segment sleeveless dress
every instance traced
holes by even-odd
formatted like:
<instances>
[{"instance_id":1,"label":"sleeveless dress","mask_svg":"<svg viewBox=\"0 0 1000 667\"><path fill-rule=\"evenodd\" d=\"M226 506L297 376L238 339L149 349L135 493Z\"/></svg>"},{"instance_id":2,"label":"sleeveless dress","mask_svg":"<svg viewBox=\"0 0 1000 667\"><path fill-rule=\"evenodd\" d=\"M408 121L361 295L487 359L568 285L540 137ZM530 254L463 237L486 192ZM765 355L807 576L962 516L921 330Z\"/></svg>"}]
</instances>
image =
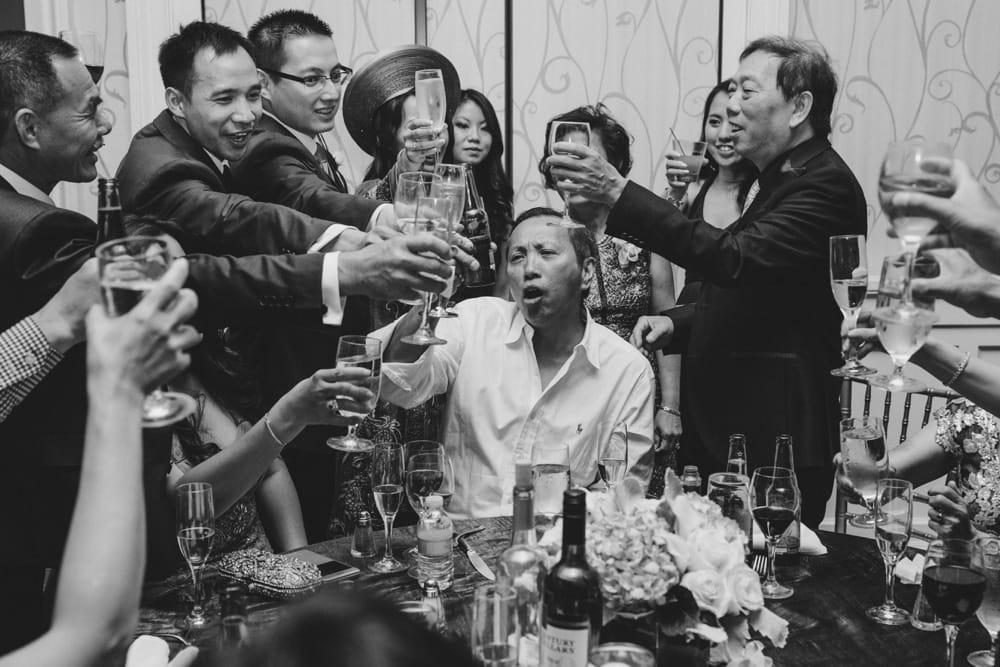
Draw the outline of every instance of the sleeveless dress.
<instances>
[{"instance_id":1,"label":"sleeveless dress","mask_svg":"<svg viewBox=\"0 0 1000 667\"><path fill-rule=\"evenodd\" d=\"M973 525L978 529L1000 536L1000 453L997 448L1000 443L1000 431L993 416L981 408L963 399L952 402L935 412L936 426L935 443L954 459L955 465L953 471L960 494L967 504Z\"/></svg>"}]
</instances>

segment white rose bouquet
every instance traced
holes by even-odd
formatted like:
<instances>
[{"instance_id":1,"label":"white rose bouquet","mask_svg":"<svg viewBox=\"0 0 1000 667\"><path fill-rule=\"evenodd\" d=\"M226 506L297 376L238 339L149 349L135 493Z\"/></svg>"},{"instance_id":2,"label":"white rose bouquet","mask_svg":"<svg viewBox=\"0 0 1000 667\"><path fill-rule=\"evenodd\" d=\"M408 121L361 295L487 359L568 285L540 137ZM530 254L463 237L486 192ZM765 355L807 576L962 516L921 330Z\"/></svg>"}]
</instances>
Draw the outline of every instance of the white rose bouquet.
<instances>
[{"instance_id":1,"label":"white rose bouquet","mask_svg":"<svg viewBox=\"0 0 1000 667\"><path fill-rule=\"evenodd\" d=\"M765 608L758 575L744 563L746 536L734 521L725 517L715 503L695 493L681 493L679 481L669 472L663 500L643 499L641 485L622 483L614 495L592 493L588 498L587 558L590 564L598 571L605 600L615 609L654 609L661 630L667 634L703 638L712 643L710 660L715 664L763 667L773 663L763 652L763 642L752 639L751 629L779 648L784 646L788 635L787 622ZM561 528L555 527L540 541L554 560L558 557Z\"/></svg>"}]
</instances>

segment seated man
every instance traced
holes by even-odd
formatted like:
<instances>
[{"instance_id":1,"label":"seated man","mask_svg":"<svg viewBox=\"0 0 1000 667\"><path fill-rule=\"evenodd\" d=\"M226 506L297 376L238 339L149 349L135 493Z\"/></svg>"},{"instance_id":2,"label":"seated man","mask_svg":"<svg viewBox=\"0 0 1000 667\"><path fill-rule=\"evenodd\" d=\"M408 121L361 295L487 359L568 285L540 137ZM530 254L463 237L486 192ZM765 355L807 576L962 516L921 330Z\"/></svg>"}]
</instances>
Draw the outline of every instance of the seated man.
<instances>
[{"instance_id":1,"label":"seated man","mask_svg":"<svg viewBox=\"0 0 1000 667\"><path fill-rule=\"evenodd\" d=\"M653 427L653 374L649 362L627 342L592 320L582 302L595 277L597 245L590 231L554 226L561 216L550 209L537 208L520 216L510 237L507 266L514 303L487 296L468 300L457 305L458 318L439 321L436 334L447 342L438 346L414 346L401 341L418 327L421 307L416 307L398 321L372 334L384 341L382 398L405 408L417 405L438 393L449 392L444 425L444 443L455 467L455 488L450 510L457 517L497 516L511 511L515 461L530 461L535 444L568 443L573 484L590 485L597 477L598 449L608 441L616 425L624 421L629 433L629 464L632 474L647 482L652 459L651 442Z\"/></svg>"}]
</instances>

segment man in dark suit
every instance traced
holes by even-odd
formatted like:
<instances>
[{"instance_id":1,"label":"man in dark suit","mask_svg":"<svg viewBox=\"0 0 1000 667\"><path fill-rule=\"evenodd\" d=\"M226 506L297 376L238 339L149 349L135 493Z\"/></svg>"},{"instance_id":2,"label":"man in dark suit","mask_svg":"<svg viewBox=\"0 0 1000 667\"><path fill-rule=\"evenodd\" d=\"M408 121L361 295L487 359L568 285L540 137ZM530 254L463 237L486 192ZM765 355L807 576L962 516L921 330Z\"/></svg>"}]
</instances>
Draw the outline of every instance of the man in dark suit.
<instances>
[{"instance_id":1,"label":"man in dark suit","mask_svg":"<svg viewBox=\"0 0 1000 667\"><path fill-rule=\"evenodd\" d=\"M670 353L683 352L682 407L684 426L681 455L706 473L724 469L728 434L741 431L750 437L750 467L772 464L774 437L783 432L793 435L798 478L803 495L803 520L814 528L822 519L833 481L832 456L838 449L838 382L829 372L840 363L839 312L831 296L828 269L828 240L831 235L867 233L864 195L852 172L827 141L837 80L825 52L797 40L769 36L747 45L731 85L726 138L761 171L741 218L724 230L684 217L673 205L623 178L588 149L565 144L573 157L553 156L548 159L560 191L573 192L613 205L606 232L647 248L684 267L698 272L705 279L696 301L639 321L632 342Z\"/></svg>"}]
</instances>

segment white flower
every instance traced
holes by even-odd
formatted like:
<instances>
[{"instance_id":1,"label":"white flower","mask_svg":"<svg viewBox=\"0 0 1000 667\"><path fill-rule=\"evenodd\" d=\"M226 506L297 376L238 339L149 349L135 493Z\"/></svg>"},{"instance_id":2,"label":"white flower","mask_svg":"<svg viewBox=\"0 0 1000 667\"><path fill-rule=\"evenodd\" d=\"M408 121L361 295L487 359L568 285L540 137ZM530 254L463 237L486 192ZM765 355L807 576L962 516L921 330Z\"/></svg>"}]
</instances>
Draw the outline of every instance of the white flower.
<instances>
[{"instance_id":1,"label":"white flower","mask_svg":"<svg viewBox=\"0 0 1000 667\"><path fill-rule=\"evenodd\" d=\"M710 568L721 575L726 573L735 566L744 562L744 547L742 541L732 539L722 530L713 527L697 528L688 535L688 542L691 548L691 559L690 568L697 570Z\"/></svg>"},{"instance_id":2,"label":"white flower","mask_svg":"<svg viewBox=\"0 0 1000 667\"><path fill-rule=\"evenodd\" d=\"M729 613L736 614L745 614L761 608L764 603L759 578L756 572L745 564L733 568L727 573L726 578L731 595Z\"/></svg>"},{"instance_id":3,"label":"white flower","mask_svg":"<svg viewBox=\"0 0 1000 667\"><path fill-rule=\"evenodd\" d=\"M730 605L731 596L728 588L725 579L716 572L711 570L701 570L687 572L681 580L681 585L688 589L694 597L698 605L702 610L711 612L718 618L724 616Z\"/></svg>"},{"instance_id":4,"label":"white flower","mask_svg":"<svg viewBox=\"0 0 1000 667\"><path fill-rule=\"evenodd\" d=\"M753 612L749 616L749 621L752 627L762 635L770 640L775 647L782 648L786 645L788 634L788 622L784 619L778 616L763 606L761 608Z\"/></svg>"},{"instance_id":5,"label":"white flower","mask_svg":"<svg viewBox=\"0 0 1000 667\"><path fill-rule=\"evenodd\" d=\"M771 667L774 661L763 653L763 644L758 641L752 641L747 643L743 650L742 655L736 657L728 663L728 667Z\"/></svg>"}]
</instances>

